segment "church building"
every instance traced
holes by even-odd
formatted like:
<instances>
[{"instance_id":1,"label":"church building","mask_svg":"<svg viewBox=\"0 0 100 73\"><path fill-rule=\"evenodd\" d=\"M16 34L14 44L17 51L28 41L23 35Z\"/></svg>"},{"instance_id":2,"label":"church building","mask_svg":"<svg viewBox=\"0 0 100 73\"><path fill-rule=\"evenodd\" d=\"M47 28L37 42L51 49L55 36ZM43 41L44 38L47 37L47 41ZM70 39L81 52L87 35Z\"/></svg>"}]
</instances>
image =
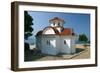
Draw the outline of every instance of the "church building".
<instances>
[{"instance_id":1,"label":"church building","mask_svg":"<svg viewBox=\"0 0 100 73\"><path fill-rule=\"evenodd\" d=\"M52 55L56 55L61 53L68 54L74 54L76 51L75 46L75 42L77 38L77 36L74 32L72 28L65 28L64 25L65 21L63 19L56 17L52 18L54 19L49 20L50 26L45 27L44 29L39 31L36 35L36 45L37 49L40 49L42 53Z\"/></svg>"}]
</instances>

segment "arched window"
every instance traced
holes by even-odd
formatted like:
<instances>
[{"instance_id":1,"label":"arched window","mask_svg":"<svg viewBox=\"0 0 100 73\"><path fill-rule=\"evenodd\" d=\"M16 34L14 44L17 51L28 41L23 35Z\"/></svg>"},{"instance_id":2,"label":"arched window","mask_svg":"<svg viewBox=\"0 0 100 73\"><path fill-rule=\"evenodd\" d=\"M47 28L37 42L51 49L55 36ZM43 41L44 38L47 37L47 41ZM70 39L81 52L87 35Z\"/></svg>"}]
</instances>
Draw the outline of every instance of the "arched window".
<instances>
[{"instance_id":1,"label":"arched window","mask_svg":"<svg viewBox=\"0 0 100 73\"><path fill-rule=\"evenodd\" d=\"M55 22L53 24L55 27Z\"/></svg>"},{"instance_id":2,"label":"arched window","mask_svg":"<svg viewBox=\"0 0 100 73\"><path fill-rule=\"evenodd\" d=\"M60 22L58 22L58 26L60 26Z\"/></svg>"},{"instance_id":3,"label":"arched window","mask_svg":"<svg viewBox=\"0 0 100 73\"><path fill-rule=\"evenodd\" d=\"M64 40L64 44L66 44L66 40Z\"/></svg>"},{"instance_id":4,"label":"arched window","mask_svg":"<svg viewBox=\"0 0 100 73\"><path fill-rule=\"evenodd\" d=\"M50 40L47 40L47 45L50 45Z\"/></svg>"}]
</instances>

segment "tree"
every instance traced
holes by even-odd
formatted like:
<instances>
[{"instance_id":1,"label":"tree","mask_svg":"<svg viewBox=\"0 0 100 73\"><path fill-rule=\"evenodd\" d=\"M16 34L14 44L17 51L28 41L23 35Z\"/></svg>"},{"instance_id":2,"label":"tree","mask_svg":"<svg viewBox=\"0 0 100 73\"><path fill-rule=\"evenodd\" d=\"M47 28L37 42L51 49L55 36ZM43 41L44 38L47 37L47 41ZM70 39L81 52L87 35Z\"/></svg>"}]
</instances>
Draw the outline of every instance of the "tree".
<instances>
[{"instance_id":1,"label":"tree","mask_svg":"<svg viewBox=\"0 0 100 73\"><path fill-rule=\"evenodd\" d=\"M29 15L27 11L25 11L24 14L24 27L25 25L24 29L24 33L25 39L28 39L29 36L33 36L32 35L33 28L31 26L33 25L32 20L33 22L33 18Z\"/></svg>"},{"instance_id":2,"label":"tree","mask_svg":"<svg viewBox=\"0 0 100 73\"><path fill-rule=\"evenodd\" d=\"M85 34L81 34L80 33L79 38L78 40L82 42L87 42L88 40L87 36Z\"/></svg>"},{"instance_id":3,"label":"tree","mask_svg":"<svg viewBox=\"0 0 100 73\"><path fill-rule=\"evenodd\" d=\"M79 38L78 40L84 43L83 45L85 49L86 47L87 49L87 44L88 40L87 36L85 34L81 34L80 33Z\"/></svg>"},{"instance_id":4,"label":"tree","mask_svg":"<svg viewBox=\"0 0 100 73\"><path fill-rule=\"evenodd\" d=\"M25 11L24 14L24 39L26 39L27 40L29 36L33 36L32 35L33 28L31 26L33 25L32 20L33 22L33 18L29 15L27 11ZM25 42L24 44L25 46L25 50L29 50L29 43Z\"/></svg>"}]
</instances>

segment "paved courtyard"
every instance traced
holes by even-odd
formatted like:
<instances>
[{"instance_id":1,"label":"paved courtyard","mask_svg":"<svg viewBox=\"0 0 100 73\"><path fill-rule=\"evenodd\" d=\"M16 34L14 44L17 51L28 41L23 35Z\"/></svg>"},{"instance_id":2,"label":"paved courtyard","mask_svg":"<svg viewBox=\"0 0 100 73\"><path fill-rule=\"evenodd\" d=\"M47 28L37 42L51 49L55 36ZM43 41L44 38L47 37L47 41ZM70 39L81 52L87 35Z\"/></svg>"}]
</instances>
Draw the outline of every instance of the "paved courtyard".
<instances>
[{"instance_id":1,"label":"paved courtyard","mask_svg":"<svg viewBox=\"0 0 100 73\"><path fill-rule=\"evenodd\" d=\"M85 59L90 58L90 46L84 47L83 45L77 44L76 47L76 53L74 54L68 55L64 54L60 54L55 56L42 54L38 51L34 51L32 50L30 51L26 51L25 58L24 57L25 61L41 61L54 60L64 60L77 59Z\"/></svg>"},{"instance_id":2,"label":"paved courtyard","mask_svg":"<svg viewBox=\"0 0 100 73\"><path fill-rule=\"evenodd\" d=\"M42 61L47 60L64 60L77 59L85 59L90 58L90 49L89 48L87 49L82 51L78 53L71 55L63 55L59 56L61 55L57 56L46 56L42 58L38 59L38 60Z\"/></svg>"}]
</instances>

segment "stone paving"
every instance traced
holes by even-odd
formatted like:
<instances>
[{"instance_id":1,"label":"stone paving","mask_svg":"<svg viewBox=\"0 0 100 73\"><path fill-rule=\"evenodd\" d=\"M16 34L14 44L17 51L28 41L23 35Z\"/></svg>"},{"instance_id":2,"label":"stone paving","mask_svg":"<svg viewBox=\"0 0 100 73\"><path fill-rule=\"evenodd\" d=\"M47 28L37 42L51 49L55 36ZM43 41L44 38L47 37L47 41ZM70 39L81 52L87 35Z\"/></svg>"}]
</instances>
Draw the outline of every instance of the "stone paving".
<instances>
[{"instance_id":1,"label":"stone paving","mask_svg":"<svg viewBox=\"0 0 100 73\"><path fill-rule=\"evenodd\" d=\"M80 45L76 45L77 52L74 54L68 55L64 54L60 54L55 56L42 54L38 53L34 54L36 53L32 54L32 52L30 52L28 53L32 56L27 55L29 56L25 58L28 58L29 60L26 59L26 61L34 61L33 57L34 58L36 58L35 61L42 61L55 60L65 60L78 59L85 59L90 58L90 46L84 47L85 46L78 44ZM34 56L38 56L36 57ZM39 56L39 59L38 57Z\"/></svg>"}]
</instances>

